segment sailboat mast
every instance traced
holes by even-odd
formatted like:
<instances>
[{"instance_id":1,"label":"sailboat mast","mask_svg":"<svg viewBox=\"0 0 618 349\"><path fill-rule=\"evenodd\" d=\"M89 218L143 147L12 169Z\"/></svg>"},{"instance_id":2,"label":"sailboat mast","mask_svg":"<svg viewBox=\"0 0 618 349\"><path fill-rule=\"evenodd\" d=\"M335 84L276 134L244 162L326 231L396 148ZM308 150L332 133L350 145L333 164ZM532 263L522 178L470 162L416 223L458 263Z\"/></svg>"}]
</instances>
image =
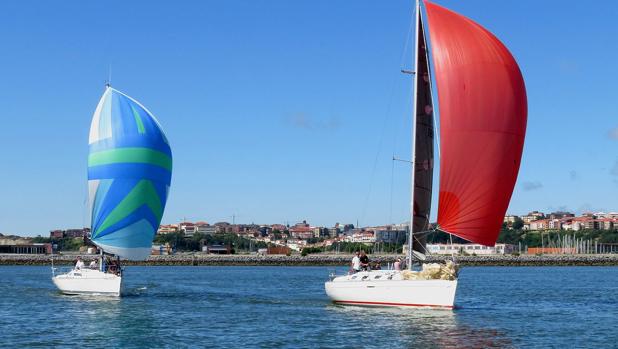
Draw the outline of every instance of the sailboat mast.
<instances>
[{"instance_id":1,"label":"sailboat mast","mask_svg":"<svg viewBox=\"0 0 618 349\"><path fill-rule=\"evenodd\" d=\"M411 156L411 179L410 212L410 218L408 242L408 269L412 271L412 260L414 231L414 210L415 188L416 156L416 146L417 100L418 90L417 86L418 80L418 66L419 54L418 50L419 46L418 43L420 23L420 0L416 0L415 7L416 14L415 17L416 24L415 25L415 44L414 67L414 78L412 118Z\"/></svg>"}]
</instances>

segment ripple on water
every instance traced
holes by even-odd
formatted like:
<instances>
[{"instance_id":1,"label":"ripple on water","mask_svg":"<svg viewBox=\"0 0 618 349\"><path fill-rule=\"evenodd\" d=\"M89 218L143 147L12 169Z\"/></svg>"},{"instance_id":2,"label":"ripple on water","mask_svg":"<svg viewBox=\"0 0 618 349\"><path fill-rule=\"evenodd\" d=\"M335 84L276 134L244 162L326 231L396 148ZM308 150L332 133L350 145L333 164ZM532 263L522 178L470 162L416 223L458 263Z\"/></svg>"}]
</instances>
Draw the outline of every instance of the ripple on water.
<instances>
[{"instance_id":1,"label":"ripple on water","mask_svg":"<svg viewBox=\"0 0 618 349\"><path fill-rule=\"evenodd\" d=\"M0 347L74 347L78 346L135 348L148 347L227 347L300 348L304 347L353 348L441 348L604 347L618 340L615 329L618 317L618 268L606 267L518 267L486 267L464 268L461 274L457 298L459 308L454 310L369 308L334 305L324 295L323 284L331 268L323 267L128 267L125 276L125 294L122 298L104 297L66 296L58 293L51 282L49 267L0 267L5 280L0 286L0 327L3 331Z\"/></svg>"}]
</instances>

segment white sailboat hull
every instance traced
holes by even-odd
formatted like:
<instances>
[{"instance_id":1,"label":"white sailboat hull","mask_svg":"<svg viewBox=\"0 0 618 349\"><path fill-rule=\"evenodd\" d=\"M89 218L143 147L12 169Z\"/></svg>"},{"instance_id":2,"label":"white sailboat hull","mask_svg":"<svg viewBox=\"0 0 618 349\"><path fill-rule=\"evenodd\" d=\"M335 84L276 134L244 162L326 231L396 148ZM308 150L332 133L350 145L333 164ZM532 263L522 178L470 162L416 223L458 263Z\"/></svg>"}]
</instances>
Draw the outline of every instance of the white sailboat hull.
<instances>
[{"instance_id":1,"label":"white sailboat hull","mask_svg":"<svg viewBox=\"0 0 618 349\"><path fill-rule=\"evenodd\" d=\"M371 271L369 272L362 272L351 275L337 277L330 281L325 283L325 289L327 294L334 303L352 305L394 307L420 307L453 308L454 304L457 286L457 280L441 280L437 279L427 280L403 280L399 271Z\"/></svg>"},{"instance_id":2,"label":"white sailboat hull","mask_svg":"<svg viewBox=\"0 0 618 349\"><path fill-rule=\"evenodd\" d=\"M75 270L75 269L64 274L54 275L52 278L53 283L57 286L60 291L65 294L75 295L80 294L99 295L120 296L122 287L122 277L111 273L105 273L98 270L87 269Z\"/></svg>"}]
</instances>

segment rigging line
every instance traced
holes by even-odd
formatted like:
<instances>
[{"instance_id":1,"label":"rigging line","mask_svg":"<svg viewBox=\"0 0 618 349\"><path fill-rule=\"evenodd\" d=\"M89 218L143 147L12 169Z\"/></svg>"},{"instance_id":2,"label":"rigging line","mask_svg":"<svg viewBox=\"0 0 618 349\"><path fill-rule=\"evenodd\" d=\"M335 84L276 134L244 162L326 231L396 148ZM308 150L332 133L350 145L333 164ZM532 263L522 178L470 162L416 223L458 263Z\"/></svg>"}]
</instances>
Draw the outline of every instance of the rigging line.
<instances>
[{"instance_id":1,"label":"rigging line","mask_svg":"<svg viewBox=\"0 0 618 349\"><path fill-rule=\"evenodd\" d=\"M391 224L393 223L392 218L393 204L394 176L394 169L395 159L393 154L393 159L391 163L391 172L390 191L390 197L389 216L388 223Z\"/></svg>"},{"instance_id":2,"label":"rigging line","mask_svg":"<svg viewBox=\"0 0 618 349\"><path fill-rule=\"evenodd\" d=\"M384 121L382 128L378 145L378 149L375 156L371 173L369 187L363 206L361 213L361 219L364 220L369 200L371 193L376 170L378 161L381 151L384 140L385 133L392 107L393 100L395 91L395 86L396 78L394 75L391 84L391 89L389 99L386 110ZM411 18L410 23L410 27L406 39L404 43L404 47L402 51L400 62L400 67L404 66L403 65L403 59L405 55L413 26L414 22Z\"/></svg>"},{"instance_id":3,"label":"rigging line","mask_svg":"<svg viewBox=\"0 0 618 349\"><path fill-rule=\"evenodd\" d=\"M404 46L401 53L400 58L400 69L402 72L405 71L404 66L404 62L405 56L408 50L409 42L410 44L412 34L414 30L415 20L415 11L412 11L412 15L410 17L409 29L408 29L405 41L404 42ZM393 131L393 151L395 151L397 144L397 133ZM407 113L402 113L402 120L406 120ZM410 92L413 96L414 91ZM413 114L416 111L412 111Z\"/></svg>"},{"instance_id":4,"label":"rigging line","mask_svg":"<svg viewBox=\"0 0 618 349\"><path fill-rule=\"evenodd\" d=\"M385 115L384 120L380 134L380 138L378 144L378 148L375 155L371 172L369 186L368 190L363 206L361 214L361 219L364 220L368 203L371 193L378 161L379 157L381 153L382 147L384 140L385 133L388 122L394 94L395 82L394 77L392 80L390 96Z\"/></svg>"},{"instance_id":5,"label":"rigging line","mask_svg":"<svg viewBox=\"0 0 618 349\"><path fill-rule=\"evenodd\" d=\"M400 160L395 158L395 152L398 144L397 140L398 140L396 129L394 128L392 136L393 142L392 148L393 150L393 159L391 163L391 171L390 194L389 216L388 223L394 223L392 216L393 209L394 179L394 171L395 161ZM400 57L400 67L403 72L404 66L404 61L414 27L414 16L411 16L409 26L403 48ZM402 124L405 119L405 113L403 113L401 118Z\"/></svg>"},{"instance_id":6,"label":"rigging line","mask_svg":"<svg viewBox=\"0 0 618 349\"><path fill-rule=\"evenodd\" d=\"M409 29L405 40L404 45L400 58L400 68L403 69L404 67L404 60L410 40L414 27L415 21L413 20L414 18L412 15L410 19Z\"/></svg>"},{"instance_id":7,"label":"rigging line","mask_svg":"<svg viewBox=\"0 0 618 349\"><path fill-rule=\"evenodd\" d=\"M112 86L111 85L112 81L112 67L111 62L108 67L108 85Z\"/></svg>"}]
</instances>

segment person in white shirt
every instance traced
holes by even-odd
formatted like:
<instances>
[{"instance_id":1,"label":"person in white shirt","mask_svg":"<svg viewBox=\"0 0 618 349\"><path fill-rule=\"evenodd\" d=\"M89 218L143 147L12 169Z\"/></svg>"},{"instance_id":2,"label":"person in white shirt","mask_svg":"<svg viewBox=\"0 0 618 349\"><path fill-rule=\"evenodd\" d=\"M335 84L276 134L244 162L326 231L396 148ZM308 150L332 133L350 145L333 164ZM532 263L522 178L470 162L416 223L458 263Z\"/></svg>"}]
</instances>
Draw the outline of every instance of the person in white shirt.
<instances>
[{"instance_id":1,"label":"person in white shirt","mask_svg":"<svg viewBox=\"0 0 618 349\"><path fill-rule=\"evenodd\" d=\"M96 259L94 259L94 261L93 259L89 265L89 268L92 269L98 269L98 264Z\"/></svg>"},{"instance_id":2,"label":"person in white shirt","mask_svg":"<svg viewBox=\"0 0 618 349\"><path fill-rule=\"evenodd\" d=\"M79 255L77 258L77 261L75 265L74 269L78 270L84 268L84 263Z\"/></svg>"},{"instance_id":3,"label":"person in white shirt","mask_svg":"<svg viewBox=\"0 0 618 349\"><path fill-rule=\"evenodd\" d=\"M352 260L352 272L355 273L359 272L361 269L361 264L358 250Z\"/></svg>"}]
</instances>

